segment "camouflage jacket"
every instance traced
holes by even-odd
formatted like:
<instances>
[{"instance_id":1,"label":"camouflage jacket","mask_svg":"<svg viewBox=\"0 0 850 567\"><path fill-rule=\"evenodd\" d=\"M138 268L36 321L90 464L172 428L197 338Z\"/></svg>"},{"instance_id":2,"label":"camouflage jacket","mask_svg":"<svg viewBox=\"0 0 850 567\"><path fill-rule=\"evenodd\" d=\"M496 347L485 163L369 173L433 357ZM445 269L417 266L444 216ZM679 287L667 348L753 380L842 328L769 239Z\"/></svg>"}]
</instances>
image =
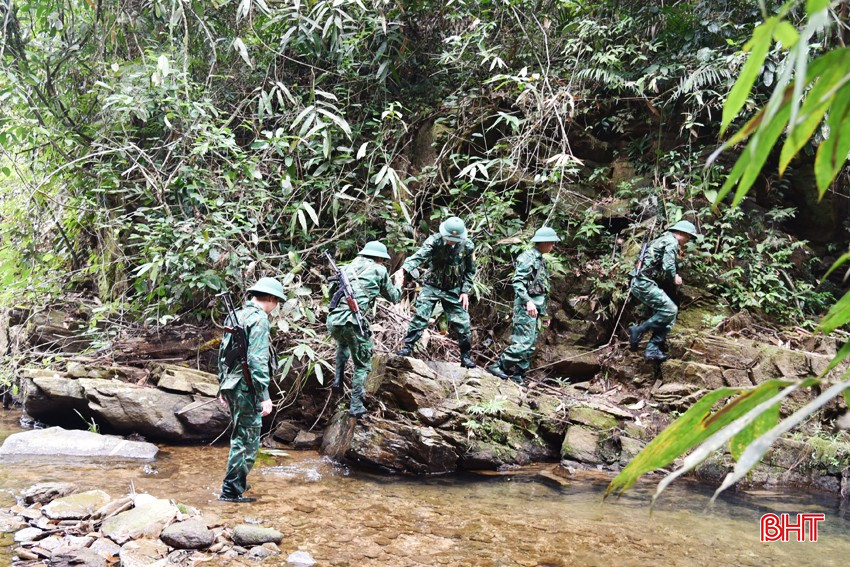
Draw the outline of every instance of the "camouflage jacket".
<instances>
[{"instance_id":1,"label":"camouflage jacket","mask_svg":"<svg viewBox=\"0 0 850 567\"><path fill-rule=\"evenodd\" d=\"M386 267L377 263L371 259L363 256L358 256L353 262L341 268L345 273L349 280L353 289L355 298L365 319L378 295L393 303L397 303L401 296L401 290L391 283ZM348 323L356 324L356 320L343 297L336 307L330 311L327 320L327 325L342 326ZM331 297L335 293L337 286L335 282L331 287Z\"/></svg>"},{"instance_id":2,"label":"camouflage jacket","mask_svg":"<svg viewBox=\"0 0 850 567\"><path fill-rule=\"evenodd\" d=\"M272 365L276 363L270 346L270 325L268 317L264 310L252 301L248 301L243 307L236 311L238 322L244 326L248 339L248 353L247 360L249 371L259 400L266 400L270 399L268 390L272 372ZM218 374L220 390L235 390L244 379L241 366L237 362L232 369L228 369L224 361L225 356L231 347L232 337L229 333L225 333L220 346L218 362ZM229 326L234 325L229 316L224 323Z\"/></svg>"},{"instance_id":3,"label":"camouflage jacket","mask_svg":"<svg viewBox=\"0 0 850 567\"><path fill-rule=\"evenodd\" d=\"M407 272L415 279L419 279L419 266L425 263L429 263L429 267L422 282L446 291L459 289L459 293L464 294L469 293L473 286L473 280L476 269L474 259L474 244L468 239L463 242L453 246L446 242L440 234L436 232L427 239L416 253L405 261L402 267Z\"/></svg>"},{"instance_id":4,"label":"camouflage jacket","mask_svg":"<svg viewBox=\"0 0 850 567\"><path fill-rule=\"evenodd\" d=\"M548 296L549 290L549 275L544 256L535 246L521 253L516 262L516 268L513 280L513 286L517 297L527 302L533 297Z\"/></svg>"},{"instance_id":5,"label":"camouflage jacket","mask_svg":"<svg viewBox=\"0 0 850 567\"><path fill-rule=\"evenodd\" d=\"M662 283L672 280L677 275L677 263L679 244L675 236L668 231L650 243L647 249L640 272L632 270L631 275L637 277L644 277Z\"/></svg>"}]
</instances>

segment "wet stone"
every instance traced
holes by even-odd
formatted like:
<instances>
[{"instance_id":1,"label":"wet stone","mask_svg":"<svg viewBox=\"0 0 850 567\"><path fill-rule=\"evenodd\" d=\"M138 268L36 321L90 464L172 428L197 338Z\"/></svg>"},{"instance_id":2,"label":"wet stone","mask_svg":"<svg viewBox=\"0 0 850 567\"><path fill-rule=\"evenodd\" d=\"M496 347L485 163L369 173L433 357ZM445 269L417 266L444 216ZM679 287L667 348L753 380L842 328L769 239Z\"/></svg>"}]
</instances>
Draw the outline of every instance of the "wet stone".
<instances>
[{"instance_id":1,"label":"wet stone","mask_svg":"<svg viewBox=\"0 0 850 567\"><path fill-rule=\"evenodd\" d=\"M51 502L42 509L43 512L48 518L62 520L78 520L87 518L92 515L95 511L110 501L111 499L109 495L103 491L99 490L94 490L70 495L56 499Z\"/></svg>"},{"instance_id":2,"label":"wet stone","mask_svg":"<svg viewBox=\"0 0 850 567\"><path fill-rule=\"evenodd\" d=\"M89 549L85 548L61 547L53 551L50 560L51 567L106 567L107 563L106 559Z\"/></svg>"},{"instance_id":3,"label":"wet stone","mask_svg":"<svg viewBox=\"0 0 850 567\"><path fill-rule=\"evenodd\" d=\"M143 499L141 494L137 499L137 507L119 514L104 521L102 527L103 534L121 545L129 540L144 537L159 537L163 527L174 519L178 512L177 508L167 500L148 497Z\"/></svg>"},{"instance_id":4,"label":"wet stone","mask_svg":"<svg viewBox=\"0 0 850 567\"><path fill-rule=\"evenodd\" d=\"M161 559L165 558L168 553L168 548L165 544L158 540L146 539L141 539L128 542L122 546L119 555L122 567L149 567Z\"/></svg>"},{"instance_id":5,"label":"wet stone","mask_svg":"<svg viewBox=\"0 0 850 567\"><path fill-rule=\"evenodd\" d=\"M269 542L279 544L283 539L282 533L275 529L270 528L266 528L245 524L240 524L235 527L233 531L233 541L240 546L254 546Z\"/></svg>"},{"instance_id":6,"label":"wet stone","mask_svg":"<svg viewBox=\"0 0 850 567\"><path fill-rule=\"evenodd\" d=\"M323 436L318 433L314 433L303 430L298 433L293 442L293 446L297 449L315 449L321 446Z\"/></svg>"},{"instance_id":7,"label":"wet stone","mask_svg":"<svg viewBox=\"0 0 850 567\"><path fill-rule=\"evenodd\" d=\"M308 553L303 551L296 551L287 556L286 563L292 567L312 567L316 563L312 556Z\"/></svg>"},{"instance_id":8,"label":"wet stone","mask_svg":"<svg viewBox=\"0 0 850 567\"><path fill-rule=\"evenodd\" d=\"M206 525L197 520L190 520L173 524L166 528L160 535L160 539L167 544L172 547L180 549L203 549L209 547L215 541L215 535Z\"/></svg>"},{"instance_id":9,"label":"wet stone","mask_svg":"<svg viewBox=\"0 0 850 567\"><path fill-rule=\"evenodd\" d=\"M21 496L23 500L26 504L33 504L38 503L45 504L54 500L71 494L77 491L78 487L72 483L56 482L58 483L40 483L31 486L22 491Z\"/></svg>"}]
</instances>

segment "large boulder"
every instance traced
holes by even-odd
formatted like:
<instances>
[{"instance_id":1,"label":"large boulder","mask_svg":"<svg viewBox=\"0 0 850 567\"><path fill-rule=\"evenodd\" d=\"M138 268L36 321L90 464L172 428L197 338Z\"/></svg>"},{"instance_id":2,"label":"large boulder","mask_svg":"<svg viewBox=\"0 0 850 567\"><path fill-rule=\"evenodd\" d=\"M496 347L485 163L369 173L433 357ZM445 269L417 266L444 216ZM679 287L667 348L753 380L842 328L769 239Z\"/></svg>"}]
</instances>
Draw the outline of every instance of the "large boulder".
<instances>
[{"instance_id":1,"label":"large boulder","mask_svg":"<svg viewBox=\"0 0 850 567\"><path fill-rule=\"evenodd\" d=\"M126 440L119 437L98 434L87 431L75 430L65 430L59 426L45 429L26 431L10 435L0 447L0 455L16 456L21 455L29 456L34 455L53 456L62 455L80 457L104 457L120 459L134 459L149 460L156 456L158 448L151 443Z\"/></svg>"},{"instance_id":2,"label":"large boulder","mask_svg":"<svg viewBox=\"0 0 850 567\"><path fill-rule=\"evenodd\" d=\"M226 409L216 403L202 404L215 398L195 393L178 393L116 380L97 378L74 378L65 373L29 370L22 373L24 409L31 417L53 424L58 420L79 421L76 412L88 416L104 428L120 433L140 433L150 438L181 442L213 439L227 429L231 421ZM180 369L192 378L192 392L201 391L214 394L210 380L211 375L188 369ZM160 379L171 380L177 375L174 367L169 366L160 372Z\"/></svg>"},{"instance_id":3,"label":"large boulder","mask_svg":"<svg viewBox=\"0 0 850 567\"><path fill-rule=\"evenodd\" d=\"M383 471L422 474L441 474L466 469L495 469L505 465L524 465L532 462L558 460L565 430L568 424L571 406L579 407L576 414L581 419L593 421L598 428L609 428L632 417L630 413L600 402L595 402L576 390L565 389L562 396L558 396L558 390L526 389L499 379L480 369L465 369L454 363L427 362L412 358L378 357L366 382L367 395L374 399L368 404L383 407L383 411L354 422L342 406L334 415L324 435L322 450L326 455L368 468L375 468Z\"/></svg>"}]
</instances>

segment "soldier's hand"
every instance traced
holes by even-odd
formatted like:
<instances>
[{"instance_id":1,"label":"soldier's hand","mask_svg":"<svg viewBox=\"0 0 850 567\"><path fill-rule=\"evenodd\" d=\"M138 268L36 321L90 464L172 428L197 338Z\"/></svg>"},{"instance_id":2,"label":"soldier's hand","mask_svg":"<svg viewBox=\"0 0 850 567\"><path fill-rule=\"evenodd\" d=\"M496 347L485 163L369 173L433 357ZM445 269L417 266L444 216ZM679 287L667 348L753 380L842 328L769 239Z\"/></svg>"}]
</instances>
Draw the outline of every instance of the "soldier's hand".
<instances>
[{"instance_id":1,"label":"soldier's hand","mask_svg":"<svg viewBox=\"0 0 850 567\"><path fill-rule=\"evenodd\" d=\"M228 405L226 400L223 395L219 395L219 397L218 399L220 403L222 406L227 407Z\"/></svg>"},{"instance_id":2,"label":"soldier's hand","mask_svg":"<svg viewBox=\"0 0 850 567\"><path fill-rule=\"evenodd\" d=\"M261 416L265 417L266 416L270 414L272 410L272 404L271 400L265 400L261 402Z\"/></svg>"},{"instance_id":3,"label":"soldier's hand","mask_svg":"<svg viewBox=\"0 0 850 567\"><path fill-rule=\"evenodd\" d=\"M459 296L462 306L464 310L468 311L469 307L469 298L468 294L464 293Z\"/></svg>"},{"instance_id":4,"label":"soldier's hand","mask_svg":"<svg viewBox=\"0 0 850 567\"><path fill-rule=\"evenodd\" d=\"M404 269L400 269L396 272L395 277L395 285L400 288L403 287L404 283Z\"/></svg>"},{"instance_id":5,"label":"soldier's hand","mask_svg":"<svg viewBox=\"0 0 850 567\"><path fill-rule=\"evenodd\" d=\"M683 285L683 281L680 275L676 274L676 275L674 278L674 284L678 286L679 286Z\"/></svg>"},{"instance_id":6,"label":"soldier's hand","mask_svg":"<svg viewBox=\"0 0 850 567\"><path fill-rule=\"evenodd\" d=\"M538 315L538 310L534 302L530 300L526 302L526 310L529 316L533 317L531 318L536 318Z\"/></svg>"}]
</instances>

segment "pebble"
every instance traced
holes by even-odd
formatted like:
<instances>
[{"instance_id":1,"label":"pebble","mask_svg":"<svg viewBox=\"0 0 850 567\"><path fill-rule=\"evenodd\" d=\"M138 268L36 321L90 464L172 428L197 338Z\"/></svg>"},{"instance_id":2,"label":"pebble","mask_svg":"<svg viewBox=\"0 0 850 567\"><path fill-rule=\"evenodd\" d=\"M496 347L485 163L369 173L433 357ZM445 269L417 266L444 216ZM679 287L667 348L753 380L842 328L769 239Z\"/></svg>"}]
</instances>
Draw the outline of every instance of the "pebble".
<instances>
[{"instance_id":1,"label":"pebble","mask_svg":"<svg viewBox=\"0 0 850 567\"><path fill-rule=\"evenodd\" d=\"M286 560L288 565L292 567L311 567L316 563L312 556L308 553L303 551L296 551L289 555Z\"/></svg>"},{"instance_id":2,"label":"pebble","mask_svg":"<svg viewBox=\"0 0 850 567\"><path fill-rule=\"evenodd\" d=\"M32 560L38 560L40 556L30 551L20 547L16 549L15 548L14 553L19 559L27 561Z\"/></svg>"},{"instance_id":3,"label":"pebble","mask_svg":"<svg viewBox=\"0 0 850 567\"><path fill-rule=\"evenodd\" d=\"M28 508L18 513L18 515L30 521L35 521L44 516L38 504L39 508Z\"/></svg>"},{"instance_id":4,"label":"pebble","mask_svg":"<svg viewBox=\"0 0 850 567\"><path fill-rule=\"evenodd\" d=\"M253 559L264 559L270 557L275 554L273 552L261 546L258 546L253 548L247 553L246 557Z\"/></svg>"}]
</instances>

